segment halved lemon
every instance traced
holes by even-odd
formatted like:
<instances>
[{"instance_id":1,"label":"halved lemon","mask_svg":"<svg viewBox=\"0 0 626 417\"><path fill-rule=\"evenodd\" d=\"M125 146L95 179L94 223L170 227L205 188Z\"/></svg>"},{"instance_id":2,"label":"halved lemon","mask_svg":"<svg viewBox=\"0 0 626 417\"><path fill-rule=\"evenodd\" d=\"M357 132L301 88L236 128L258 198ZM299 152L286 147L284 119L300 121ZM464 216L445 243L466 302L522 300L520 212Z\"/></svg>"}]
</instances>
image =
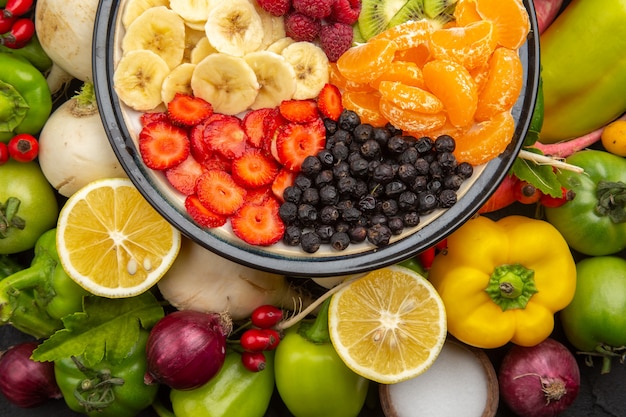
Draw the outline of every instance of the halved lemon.
<instances>
[{"instance_id":1,"label":"halved lemon","mask_svg":"<svg viewBox=\"0 0 626 417\"><path fill-rule=\"evenodd\" d=\"M95 295L112 298L131 297L142 293L152 287L168 270L179 252L181 241L180 232L164 219L145 199L128 178L108 178L89 183L72 195L61 209L57 225L57 246L62 266L70 277L87 290Z\"/></svg>"},{"instance_id":2,"label":"halved lemon","mask_svg":"<svg viewBox=\"0 0 626 417\"><path fill-rule=\"evenodd\" d=\"M432 365L440 353L447 335L445 307L439 295L431 284L423 277L408 268L397 266L392 266L373 271L356 280L333 295L329 307L329 327L331 340L338 354L350 369L362 376L379 383L388 384L400 382L414 377L422 373Z\"/></svg>"}]
</instances>

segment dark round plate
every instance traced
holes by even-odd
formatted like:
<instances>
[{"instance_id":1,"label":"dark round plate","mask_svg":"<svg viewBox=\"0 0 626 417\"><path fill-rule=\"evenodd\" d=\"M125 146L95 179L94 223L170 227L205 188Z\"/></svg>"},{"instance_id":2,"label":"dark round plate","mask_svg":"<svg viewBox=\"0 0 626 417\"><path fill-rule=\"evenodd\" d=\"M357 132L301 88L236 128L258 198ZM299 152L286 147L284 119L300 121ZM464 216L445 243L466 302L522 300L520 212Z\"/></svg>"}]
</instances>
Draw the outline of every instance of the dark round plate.
<instances>
[{"instance_id":1,"label":"dark round plate","mask_svg":"<svg viewBox=\"0 0 626 417\"><path fill-rule=\"evenodd\" d=\"M101 116L113 149L130 179L156 210L190 239L221 256L246 266L281 274L299 277L321 277L361 273L400 262L433 245L454 231L472 216L496 189L514 161L528 129L534 108L538 88L540 68L539 57L539 41L536 18L532 0L523 0L531 20L531 28L527 41L519 50L524 69L524 81L521 94L512 111L517 124L512 142L504 153L486 164L476 168L473 176L459 191L459 200L451 209L441 210L421 218L420 225L402 234L385 247L376 248L368 244L351 245L346 251L338 252L322 247L316 254L308 254L298 249L279 244L268 247L251 246L236 238L228 226L214 229L202 228L191 219L184 209L183 196L173 190L162 174L152 171L143 164L136 145L139 129L138 114L120 102L113 87L113 75L115 66L120 54L119 50L121 31L120 14L125 2L113 0L100 0L94 29L93 52L94 83Z\"/></svg>"}]
</instances>

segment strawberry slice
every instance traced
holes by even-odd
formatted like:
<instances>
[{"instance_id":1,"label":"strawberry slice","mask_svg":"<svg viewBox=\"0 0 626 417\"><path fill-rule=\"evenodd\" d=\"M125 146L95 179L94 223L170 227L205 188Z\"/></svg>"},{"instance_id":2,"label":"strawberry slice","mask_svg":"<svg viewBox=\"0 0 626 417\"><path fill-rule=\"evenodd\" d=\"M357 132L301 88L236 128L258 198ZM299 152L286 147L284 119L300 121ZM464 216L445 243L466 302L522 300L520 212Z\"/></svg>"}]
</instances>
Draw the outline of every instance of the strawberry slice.
<instances>
[{"instance_id":1,"label":"strawberry slice","mask_svg":"<svg viewBox=\"0 0 626 417\"><path fill-rule=\"evenodd\" d=\"M282 168L278 173L273 182L271 186L272 193L280 202L284 202L283 194L285 189L289 186L293 185L296 177L296 173L286 168Z\"/></svg>"},{"instance_id":2,"label":"strawberry slice","mask_svg":"<svg viewBox=\"0 0 626 417\"><path fill-rule=\"evenodd\" d=\"M224 116L206 124L203 133L203 138L208 148L213 151L217 152L229 159L234 159L242 156L246 148L247 136L244 130L240 119L235 116L223 115Z\"/></svg>"},{"instance_id":3,"label":"strawberry slice","mask_svg":"<svg viewBox=\"0 0 626 417\"><path fill-rule=\"evenodd\" d=\"M156 170L164 170L177 165L184 161L190 153L190 141L186 131L182 128L175 126L169 122L165 121L153 121L141 129L139 136L139 150L145 164L150 168Z\"/></svg>"},{"instance_id":4,"label":"strawberry slice","mask_svg":"<svg viewBox=\"0 0 626 417\"><path fill-rule=\"evenodd\" d=\"M237 183L246 188L255 188L270 185L278 173L279 167L274 159L257 149L250 149L244 153L241 157L235 159L232 163L232 174L233 178Z\"/></svg>"},{"instance_id":5,"label":"strawberry slice","mask_svg":"<svg viewBox=\"0 0 626 417\"><path fill-rule=\"evenodd\" d=\"M227 223L228 217L224 216L215 213L210 210L201 203L197 195L191 194L186 197L184 204L187 211L191 218L202 227L213 228L222 226Z\"/></svg>"},{"instance_id":6,"label":"strawberry slice","mask_svg":"<svg viewBox=\"0 0 626 417\"><path fill-rule=\"evenodd\" d=\"M317 102L313 99L307 99L301 100L295 99L283 100L279 106L279 110L282 116L290 122L301 123L307 123L312 121L319 117Z\"/></svg>"},{"instance_id":7,"label":"strawberry slice","mask_svg":"<svg viewBox=\"0 0 626 417\"><path fill-rule=\"evenodd\" d=\"M326 140L326 133L324 124L322 120L318 118L315 120L306 124L294 123L290 123L279 128L275 143L277 160L285 167L293 171L299 171L302 163L307 156L314 155L324 148Z\"/></svg>"},{"instance_id":8,"label":"strawberry slice","mask_svg":"<svg viewBox=\"0 0 626 417\"><path fill-rule=\"evenodd\" d=\"M343 107L341 93L338 87L335 85L326 83L320 92L317 101L318 109L322 115L335 121L338 120L344 108Z\"/></svg>"},{"instance_id":9,"label":"strawberry slice","mask_svg":"<svg viewBox=\"0 0 626 417\"><path fill-rule=\"evenodd\" d=\"M272 141L275 137L277 131L279 127L288 123L288 122L281 114L279 108L272 108L271 112L264 120L264 140L262 145L262 149L269 154Z\"/></svg>"},{"instance_id":10,"label":"strawberry slice","mask_svg":"<svg viewBox=\"0 0 626 417\"><path fill-rule=\"evenodd\" d=\"M213 114L213 108L211 104L203 99L189 94L176 93L172 100L167 105L167 114L174 124L182 126L192 126L202 122L204 120Z\"/></svg>"},{"instance_id":11,"label":"strawberry slice","mask_svg":"<svg viewBox=\"0 0 626 417\"><path fill-rule=\"evenodd\" d=\"M246 203L254 204L258 205L263 204L270 198L274 198L272 191L270 186L263 187L250 189L247 190L245 199Z\"/></svg>"},{"instance_id":12,"label":"strawberry slice","mask_svg":"<svg viewBox=\"0 0 626 417\"><path fill-rule=\"evenodd\" d=\"M212 115L202 122L191 127L189 136L191 145L191 153L198 162L202 163L206 160L212 157L214 153L204 139L204 130L206 126L214 121L227 119L229 116L218 113L213 113Z\"/></svg>"},{"instance_id":13,"label":"strawberry slice","mask_svg":"<svg viewBox=\"0 0 626 417\"><path fill-rule=\"evenodd\" d=\"M217 169L226 172L230 174L232 171L232 161L219 154L213 151L202 163L203 167L208 170Z\"/></svg>"},{"instance_id":14,"label":"strawberry slice","mask_svg":"<svg viewBox=\"0 0 626 417\"><path fill-rule=\"evenodd\" d=\"M140 115L140 122L142 127L144 127L148 124L155 121L169 121L169 119L166 112L145 112Z\"/></svg>"},{"instance_id":15,"label":"strawberry slice","mask_svg":"<svg viewBox=\"0 0 626 417\"><path fill-rule=\"evenodd\" d=\"M186 196L194 193L197 179L207 170L190 154L184 161L177 165L164 171L165 176L169 183L179 192Z\"/></svg>"},{"instance_id":16,"label":"strawberry slice","mask_svg":"<svg viewBox=\"0 0 626 417\"><path fill-rule=\"evenodd\" d=\"M214 169L207 171L200 176L196 183L196 193L202 205L203 205L211 211L217 214L227 216L236 212L244 203L246 190L235 182L229 173L219 170Z\"/></svg>"},{"instance_id":17,"label":"strawberry slice","mask_svg":"<svg viewBox=\"0 0 626 417\"><path fill-rule=\"evenodd\" d=\"M252 245L265 246L271 245L281 240L284 233L285 227L279 215L279 203L275 199L271 198L261 205L246 203L231 218L231 223L234 234L244 241Z\"/></svg>"},{"instance_id":18,"label":"strawberry slice","mask_svg":"<svg viewBox=\"0 0 626 417\"><path fill-rule=\"evenodd\" d=\"M262 149L265 136L265 119L273 113L273 108L261 108L259 109L249 111L244 117L242 121L243 127L248 139L248 143L255 148Z\"/></svg>"}]
</instances>

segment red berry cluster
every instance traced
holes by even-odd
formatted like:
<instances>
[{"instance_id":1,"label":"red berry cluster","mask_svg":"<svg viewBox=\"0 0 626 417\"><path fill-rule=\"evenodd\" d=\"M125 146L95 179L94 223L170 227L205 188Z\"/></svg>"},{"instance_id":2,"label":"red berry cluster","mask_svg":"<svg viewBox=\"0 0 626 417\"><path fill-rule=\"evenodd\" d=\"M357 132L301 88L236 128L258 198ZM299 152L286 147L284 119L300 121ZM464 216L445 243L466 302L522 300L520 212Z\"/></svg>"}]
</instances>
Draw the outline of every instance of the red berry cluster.
<instances>
[{"instance_id":1,"label":"red berry cluster","mask_svg":"<svg viewBox=\"0 0 626 417\"><path fill-rule=\"evenodd\" d=\"M317 40L331 62L335 62L346 50L352 46L353 36L352 26L358 19L361 9L361 0L257 0L260 7L276 16L284 16L286 33L290 37L297 41L304 41L313 42Z\"/></svg>"},{"instance_id":2,"label":"red berry cluster","mask_svg":"<svg viewBox=\"0 0 626 417\"><path fill-rule=\"evenodd\" d=\"M265 368L266 362L265 351L270 351L276 349L281 339L280 334L274 327L282 320L283 315L282 310L272 305L263 305L256 308L251 315L251 322L253 327L243 332L240 338L240 345L244 350L242 353L242 364L249 370L253 372L258 372Z\"/></svg>"},{"instance_id":3,"label":"red berry cluster","mask_svg":"<svg viewBox=\"0 0 626 417\"><path fill-rule=\"evenodd\" d=\"M31 39L35 32L35 28L34 23L30 17L24 17L32 8L33 4L33 0L8 0L5 8L0 11L0 44L13 49L17 49L22 47Z\"/></svg>"},{"instance_id":4,"label":"red berry cluster","mask_svg":"<svg viewBox=\"0 0 626 417\"><path fill-rule=\"evenodd\" d=\"M0 142L0 165L4 164L11 158L18 162L29 162L33 160L38 156L39 148L38 140L30 134L23 133L15 136L7 143Z\"/></svg>"}]
</instances>

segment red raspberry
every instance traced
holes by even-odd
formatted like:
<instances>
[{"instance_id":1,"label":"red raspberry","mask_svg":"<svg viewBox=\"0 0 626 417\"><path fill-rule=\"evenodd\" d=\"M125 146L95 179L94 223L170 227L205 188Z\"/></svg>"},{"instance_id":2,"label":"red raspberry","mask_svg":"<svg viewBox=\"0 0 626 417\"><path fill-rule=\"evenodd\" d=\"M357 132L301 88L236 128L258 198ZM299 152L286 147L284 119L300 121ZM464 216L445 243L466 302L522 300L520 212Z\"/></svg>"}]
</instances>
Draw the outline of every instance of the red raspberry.
<instances>
[{"instance_id":1,"label":"red raspberry","mask_svg":"<svg viewBox=\"0 0 626 417\"><path fill-rule=\"evenodd\" d=\"M344 23L350 25L352 25L357 22L361 9L361 0L335 0L332 4L331 13L328 19L334 22Z\"/></svg>"},{"instance_id":2,"label":"red raspberry","mask_svg":"<svg viewBox=\"0 0 626 417\"><path fill-rule=\"evenodd\" d=\"M291 0L257 0L258 5L263 9L273 15L279 17L285 15L289 10L291 6Z\"/></svg>"},{"instance_id":3,"label":"red raspberry","mask_svg":"<svg viewBox=\"0 0 626 417\"><path fill-rule=\"evenodd\" d=\"M335 23L322 26L319 36L320 44L321 48L326 54L330 62L336 62L339 57L348 49L352 46L353 36L353 31L352 26L344 23Z\"/></svg>"},{"instance_id":4,"label":"red raspberry","mask_svg":"<svg viewBox=\"0 0 626 417\"><path fill-rule=\"evenodd\" d=\"M292 6L296 11L315 19L322 19L330 15L332 6L333 0L293 0Z\"/></svg>"},{"instance_id":5,"label":"red raspberry","mask_svg":"<svg viewBox=\"0 0 626 417\"><path fill-rule=\"evenodd\" d=\"M315 19L298 12L292 12L285 19L285 27L286 35L297 41L306 41L311 42L316 39L319 34L321 26L321 23L319 19Z\"/></svg>"}]
</instances>

